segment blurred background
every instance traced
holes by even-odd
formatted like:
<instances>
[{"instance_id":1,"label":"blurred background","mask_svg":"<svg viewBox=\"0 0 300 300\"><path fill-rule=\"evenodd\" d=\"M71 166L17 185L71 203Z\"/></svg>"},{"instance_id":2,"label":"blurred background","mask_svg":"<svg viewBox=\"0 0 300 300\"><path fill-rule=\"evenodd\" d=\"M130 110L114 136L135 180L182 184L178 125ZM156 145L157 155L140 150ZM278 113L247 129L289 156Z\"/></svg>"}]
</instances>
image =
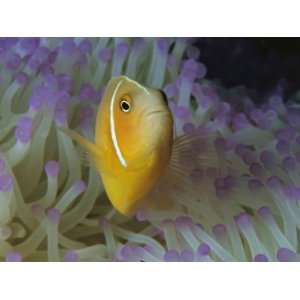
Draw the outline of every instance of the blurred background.
<instances>
[{"instance_id":1,"label":"blurred background","mask_svg":"<svg viewBox=\"0 0 300 300\"><path fill-rule=\"evenodd\" d=\"M281 88L285 100L299 101L300 97L296 94L300 91L300 38L196 38L194 44L200 51L200 59L206 66L208 71L206 78L220 81L225 87L230 88L242 85L250 89L255 103L263 102L266 97L275 90Z\"/></svg>"}]
</instances>

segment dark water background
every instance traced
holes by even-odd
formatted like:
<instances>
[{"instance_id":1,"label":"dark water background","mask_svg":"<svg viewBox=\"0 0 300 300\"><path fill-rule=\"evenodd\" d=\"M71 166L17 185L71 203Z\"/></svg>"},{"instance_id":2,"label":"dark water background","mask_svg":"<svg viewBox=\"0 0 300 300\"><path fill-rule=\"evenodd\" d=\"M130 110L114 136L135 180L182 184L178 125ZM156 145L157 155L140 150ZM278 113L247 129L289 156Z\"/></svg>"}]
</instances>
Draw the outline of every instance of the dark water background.
<instances>
[{"instance_id":1,"label":"dark water background","mask_svg":"<svg viewBox=\"0 0 300 300\"><path fill-rule=\"evenodd\" d=\"M253 91L255 95L254 100L259 103L264 101L265 97L273 91L279 84L282 88L285 100L299 101L296 95L300 88L300 38L197 38L194 45L200 49L200 59L207 67L208 72L206 77L209 79L220 80L225 87L229 88L242 85Z\"/></svg>"}]
</instances>

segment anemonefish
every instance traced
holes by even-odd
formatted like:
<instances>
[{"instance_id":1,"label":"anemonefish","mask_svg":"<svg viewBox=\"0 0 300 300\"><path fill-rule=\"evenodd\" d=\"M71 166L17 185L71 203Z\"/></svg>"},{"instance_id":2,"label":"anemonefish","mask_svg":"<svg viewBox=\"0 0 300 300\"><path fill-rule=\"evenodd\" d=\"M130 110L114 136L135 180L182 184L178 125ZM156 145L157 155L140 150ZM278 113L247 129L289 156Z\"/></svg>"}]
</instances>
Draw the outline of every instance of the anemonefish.
<instances>
[{"instance_id":1,"label":"anemonefish","mask_svg":"<svg viewBox=\"0 0 300 300\"><path fill-rule=\"evenodd\" d=\"M107 195L116 210L125 215L130 215L143 206L154 205L149 198L151 194L167 176L179 174L185 168L179 167L179 160L191 155L186 146L191 144L195 139L188 137L174 138L173 118L164 93L158 90L146 87L125 76L120 76L111 79L106 88L97 114L95 132L95 139L94 144L72 130L65 130L71 137L85 148L91 161L99 172Z\"/></svg>"}]
</instances>

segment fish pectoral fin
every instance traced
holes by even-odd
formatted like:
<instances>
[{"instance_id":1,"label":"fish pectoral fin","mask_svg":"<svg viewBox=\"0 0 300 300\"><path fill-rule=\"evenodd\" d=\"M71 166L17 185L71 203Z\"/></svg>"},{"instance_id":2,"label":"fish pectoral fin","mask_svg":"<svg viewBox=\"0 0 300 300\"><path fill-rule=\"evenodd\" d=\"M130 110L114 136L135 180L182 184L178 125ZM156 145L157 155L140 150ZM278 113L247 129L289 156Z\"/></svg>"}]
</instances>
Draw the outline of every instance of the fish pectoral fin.
<instances>
[{"instance_id":1,"label":"fish pectoral fin","mask_svg":"<svg viewBox=\"0 0 300 300\"><path fill-rule=\"evenodd\" d=\"M89 167L91 166L91 159L89 154L87 150L81 150L79 156L80 156L80 160L82 164L83 165Z\"/></svg>"},{"instance_id":2,"label":"fish pectoral fin","mask_svg":"<svg viewBox=\"0 0 300 300\"><path fill-rule=\"evenodd\" d=\"M72 139L82 146L86 151L88 155L90 154L91 156L100 158L103 156L101 150L93 143L89 141L85 138L76 132L68 128L64 127L59 127L59 129Z\"/></svg>"},{"instance_id":3,"label":"fish pectoral fin","mask_svg":"<svg viewBox=\"0 0 300 300\"><path fill-rule=\"evenodd\" d=\"M93 143L89 141L85 138L73 130L68 128L63 127L59 127L59 130L63 132L73 140L83 147L83 148L80 154L80 159L83 165L91 167L91 166L95 166L97 170L98 169L100 168L100 172L107 175L111 177L116 177L116 176L107 165L105 157L105 156L102 150Z\"/></svg>"}]
</instances>

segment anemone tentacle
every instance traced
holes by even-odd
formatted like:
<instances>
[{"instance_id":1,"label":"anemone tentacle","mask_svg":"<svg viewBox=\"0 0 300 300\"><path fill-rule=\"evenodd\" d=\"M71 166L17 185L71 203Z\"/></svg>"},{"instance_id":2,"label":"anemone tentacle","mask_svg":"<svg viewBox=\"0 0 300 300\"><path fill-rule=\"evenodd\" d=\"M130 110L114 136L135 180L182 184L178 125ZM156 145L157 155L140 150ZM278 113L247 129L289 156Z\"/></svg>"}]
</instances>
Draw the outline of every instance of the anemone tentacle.
<instances>
[{"instance_id":1,"label":"anemone tentacle","mask_svg":"<svg viewBox=\"0 0 300 300\"><path fill-rule=\"evenodd\" d=\"M172 38L0 38L0 260L8 261L207 261L300 261L300 108L298 104L283 101L280 91L275 91L263 105L259 106L238 90L227 90L219 84L205 78L207 71L198 49L193 46L193 39ZM124 74L140 83L164 90L175 119L176 134L204 134L218 156L217 166L211 167L208 163L196 167L183 156L184 177L183 186L167 190L175 206L168 211L139 211L134 218L123 217L113 210L105 194L100 178L94 169L81 164L79 148L58 128L62 126L71 128L92 139L97 109L104 89L110 77ZM193 145L192 153L199 152L199 145ZM202 161L206 158L204 150Z\"/></svg>"}]
</instances>

